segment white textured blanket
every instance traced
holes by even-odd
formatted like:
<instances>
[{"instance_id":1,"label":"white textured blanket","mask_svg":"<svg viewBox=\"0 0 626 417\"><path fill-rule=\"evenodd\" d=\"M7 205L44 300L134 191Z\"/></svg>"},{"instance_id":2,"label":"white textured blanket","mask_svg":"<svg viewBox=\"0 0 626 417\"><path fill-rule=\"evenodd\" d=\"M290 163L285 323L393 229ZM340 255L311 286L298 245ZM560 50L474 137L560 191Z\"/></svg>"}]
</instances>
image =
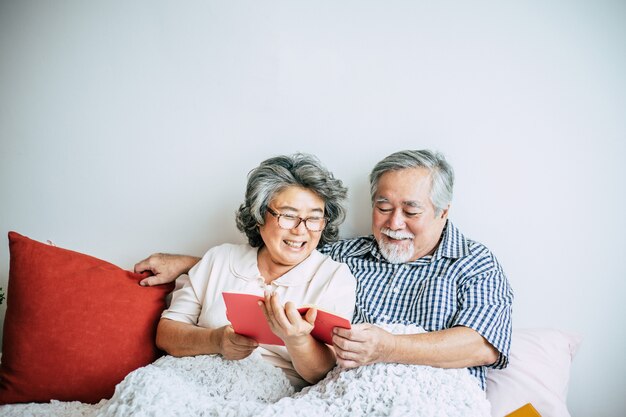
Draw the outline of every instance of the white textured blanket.
<instances>
[{"instance_id":1,"label":"white textured blanket","mask_svg":"<svg viewBox=\"0 0 626 417\"><path fill-rule=\"evenodd\" d=\"M377 364L349 370L334 368L323 381L296 394L282 372L265 361L256 353L242 361L227 361L215 355L183 358L163 357L154 363L131 373L117 386L114 396L95 405L87 405L76 402L64 403L8 405L0 407L0 416L33 417L54 416L58 417L187 416L361 416L439 416L490 417L490 406L485 395L473 377L464 369L447 370L423 366L392 364Z\"/></svg>"}]
</instances>

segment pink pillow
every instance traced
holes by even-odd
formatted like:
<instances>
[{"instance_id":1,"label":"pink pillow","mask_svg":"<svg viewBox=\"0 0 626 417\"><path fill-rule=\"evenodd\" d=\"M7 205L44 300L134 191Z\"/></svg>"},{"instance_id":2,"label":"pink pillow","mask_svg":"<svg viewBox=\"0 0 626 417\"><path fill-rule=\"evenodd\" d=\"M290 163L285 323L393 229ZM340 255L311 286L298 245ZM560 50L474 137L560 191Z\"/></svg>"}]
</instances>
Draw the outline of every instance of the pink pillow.
<instances>
[{"instance_id":1,"label":"pink pillow","mask_svg":"<svg viewBox=\"0 0 626 417\"><path fill-rule=\"evenodd\" d=\"M489 370L487 374L487 397L492 404L492 417L501 417L514 411L530 402L543 417L570 417L566 404L571 362L582 340L580 336L569 334L555 329L514 329L512 336L512 341L508 367L502 370Z\"/></svg>"},{"instance_id":2,"label":"pink pillow","mask_svg":"<svg viewBox=\"0 0 626 417\"><path fill-rule=\"evenodd\" d=\"M37 242L10 231L10 266L0 372L0 404L23 402L47 402L51 400L72 401L94 403L113 394L114 388L130 371L150 363L162 354L154 344L157 323L161 312L165 307L165 297L174 286L140 287L138 283L142 276L121 269L107 262L79 253Z\"/></svg>"}]
</instances>

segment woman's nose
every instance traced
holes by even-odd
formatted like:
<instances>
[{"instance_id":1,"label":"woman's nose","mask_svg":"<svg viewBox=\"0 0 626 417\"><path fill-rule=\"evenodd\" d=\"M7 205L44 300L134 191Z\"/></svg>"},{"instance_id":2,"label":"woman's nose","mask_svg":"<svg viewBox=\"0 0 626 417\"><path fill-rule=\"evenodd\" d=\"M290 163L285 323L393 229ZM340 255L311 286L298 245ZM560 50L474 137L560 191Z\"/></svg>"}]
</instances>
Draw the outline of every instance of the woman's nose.
<instances>
[{"instance_id":1,"label":"woman's nose","mask_svg":"<svg viewBox=\"0 0 626 417\"><path fill-rule=\"evenodd\" d=\"M304 221L300 221L300 222L296 227L292 229L292 233L300 235L307 233L307 231L306 226Z\"/></svg>"}]
</instances>

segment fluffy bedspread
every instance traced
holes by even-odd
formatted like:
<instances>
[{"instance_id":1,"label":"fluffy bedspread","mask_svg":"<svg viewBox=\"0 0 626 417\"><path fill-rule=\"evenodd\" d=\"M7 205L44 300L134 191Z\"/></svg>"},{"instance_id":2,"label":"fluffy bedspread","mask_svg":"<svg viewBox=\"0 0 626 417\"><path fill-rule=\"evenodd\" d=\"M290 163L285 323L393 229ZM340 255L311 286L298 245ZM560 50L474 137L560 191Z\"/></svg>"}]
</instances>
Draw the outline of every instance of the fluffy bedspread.
<instances>
[{"instance_id":1,"label":"fluffy bedspread","mask_svg":"<svg viewBox=\"0 0 626 417\"><path fill-rule=\"evenodd\" d=\"M490 405L475 379L464 369L441 369L424 366L393 364L376 364L353 369L334 368L320 383L295 393L282 371L263 360L259 354L255 353L242 361L228 361L215 355L180 358L166 356L147 366L130 373L117 387L112 398L93 405L76 402L53 402L46 404L19 404L0 407L0 416L58 417L187 416L340 416L441 416L490 417Z\"/></svg>"}]
</instances>

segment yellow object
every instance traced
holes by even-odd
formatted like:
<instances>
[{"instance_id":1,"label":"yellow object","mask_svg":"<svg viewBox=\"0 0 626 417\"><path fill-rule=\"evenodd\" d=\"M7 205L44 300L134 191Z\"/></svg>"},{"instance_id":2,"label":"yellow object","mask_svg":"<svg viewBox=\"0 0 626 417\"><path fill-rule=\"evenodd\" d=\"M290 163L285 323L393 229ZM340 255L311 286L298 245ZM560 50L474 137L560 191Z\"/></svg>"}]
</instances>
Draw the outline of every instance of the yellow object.
<instances>
[{"instance_id":1,"label":"yellow object","mask_svg":"<svg viewBox=\"0 0 626 417\"><path fill-rule=\"evenodd\" d=\"M508 414L504 417L541 417L541 416L537 410L529 403L527 403L527 404L509 414Z\"/></svg>"}]
</instances>

